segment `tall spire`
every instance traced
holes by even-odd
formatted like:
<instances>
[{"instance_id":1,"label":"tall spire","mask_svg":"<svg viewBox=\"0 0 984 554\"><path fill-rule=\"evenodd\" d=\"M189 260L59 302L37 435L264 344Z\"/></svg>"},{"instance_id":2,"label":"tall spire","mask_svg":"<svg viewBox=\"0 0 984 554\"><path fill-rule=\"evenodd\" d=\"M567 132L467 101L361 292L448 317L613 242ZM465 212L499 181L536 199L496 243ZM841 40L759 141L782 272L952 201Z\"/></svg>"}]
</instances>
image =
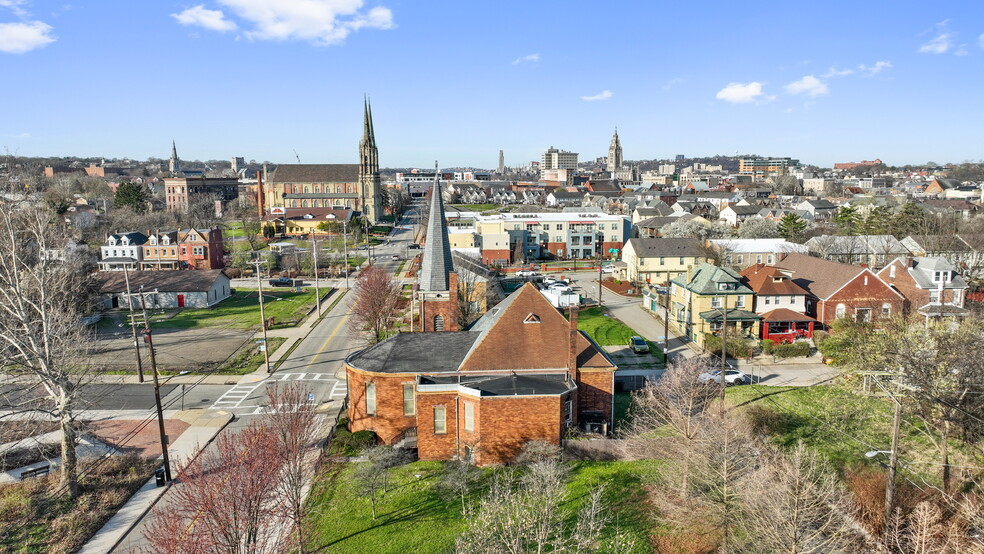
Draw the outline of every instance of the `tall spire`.
<instances>
[{"instance_id":1,"label":"tall spire","mask_svg":"<svg viewBox=\"0 0 984 554\"><path fill-rule=\"evenodd\" d=\"M176 149L176 143L172 138L172 151L171 156L169 160L168 168L169 172L174 173L180 173L180 161L177 154Z\"/></svg>"},{"instance_id":2,"label":"tall spire","mask_svg":"<svg viewBox=\"0 0 984 554\"><path fill-rule=\"evenodd\" d=\"M430 212L427 227L426 242L423 255L420 274L420 290L427 292L436 291L450 291L449 273L454 271L450 245L448 235L438 168L435 162L435 180L431 191Z\"/></svg>"},{"instance_id":3,"label":"tall spire","mask_svg":"<svg viewBox=\"0 0 984 554\"><path fill-rule=\"evenodd\" d=\"M375 147L375 141L370 102L366 96L364 99L364 132L362 140L363 145L371 148Z\"/></svg>"},{"instance_id":4,"label":"tall spire","mask_svg":"<svg viewBox=\"0 0 984 554\"><path fill-rule=\"evenodd\" d=\"M608 155L606 168L611 174L614 179L614 173L622 167L623 161L622 149L616 127L614 134L611 140Z\"/></svg>"}]
</instances>

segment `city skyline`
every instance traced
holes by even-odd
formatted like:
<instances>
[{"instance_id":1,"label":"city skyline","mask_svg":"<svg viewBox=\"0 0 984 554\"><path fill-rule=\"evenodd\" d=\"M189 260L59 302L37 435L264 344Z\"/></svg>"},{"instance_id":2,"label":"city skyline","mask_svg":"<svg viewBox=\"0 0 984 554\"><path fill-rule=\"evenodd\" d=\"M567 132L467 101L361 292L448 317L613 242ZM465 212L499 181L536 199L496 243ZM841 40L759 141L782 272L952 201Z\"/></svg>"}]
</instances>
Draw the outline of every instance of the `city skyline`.
<instances>
[{"instance_id":1,"label":"city skyline","mask_svg":"<svg viewBox=\"0 0 984 554\"><path fill-rule=\"evenodd\" d=\"M592 3L467 5L419 4L400 0L365 3L358 0L207 0L203 2L80 6L36 0L0 0L0 68L12 79L0 97L11 107L0 127L0 147L14 155L167 158L173 138L183 159L226 159L234 156L284 163L320 163L350 163L356 160L363 95L372 97L381 167L428 167L436 157L442 166L495 168L500 148L507 167L526 166L550 146L579 153L583 161L605 156L616 125L627 160L754 153L765 156L788 156L815 165L880 158L890 165L955 162L981 159L974 131L984 119L974 92L981 86L984 33L980 7L957 2L870 4L839 2L810 6L768 3L750 7L710 1L697 8L680 5L631 5L619 10L593 10Z\"/></svg>"}]
</instances>

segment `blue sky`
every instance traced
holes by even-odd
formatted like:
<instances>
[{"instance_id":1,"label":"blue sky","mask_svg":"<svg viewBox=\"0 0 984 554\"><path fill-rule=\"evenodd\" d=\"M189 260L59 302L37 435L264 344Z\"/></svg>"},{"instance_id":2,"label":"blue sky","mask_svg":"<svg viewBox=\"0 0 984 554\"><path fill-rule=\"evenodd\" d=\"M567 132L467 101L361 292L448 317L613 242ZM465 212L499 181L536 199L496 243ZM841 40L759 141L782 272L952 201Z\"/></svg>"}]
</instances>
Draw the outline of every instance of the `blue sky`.
<instances>
[{"instance_id":1,"label":"blue sky","mask_svg":"<svg viewBox=\"0 0 984 554\"><path fill-rule=\"evenodd\" d=\"M686 2L490 1L235 0L50 2L41 0L0 0L0 100L6 108L0 122L0 148L26 156L65 155L144 158L168 156L172 138L184 159L227 159L234 155L282 163L295 162L294 150L306 164L356 162L363 94L371 95L382 166L496 166L499 148L504 150L507 165L525 164L550 146L580 152L582 161L606 154L613 127L618 126L626 160L741 153L794 157L818 165L877 158L891 164L980 160L984 109L984 3L967 1Z\"/></svg>"}]
</instances>

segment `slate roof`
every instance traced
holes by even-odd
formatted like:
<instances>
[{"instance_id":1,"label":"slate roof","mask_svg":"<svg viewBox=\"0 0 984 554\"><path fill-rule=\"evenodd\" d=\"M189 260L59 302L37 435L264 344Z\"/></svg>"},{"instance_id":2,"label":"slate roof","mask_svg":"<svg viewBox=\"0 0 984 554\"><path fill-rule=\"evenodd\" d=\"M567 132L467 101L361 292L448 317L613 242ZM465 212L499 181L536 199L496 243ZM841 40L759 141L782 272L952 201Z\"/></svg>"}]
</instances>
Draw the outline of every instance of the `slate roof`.
<instances>
[{"instance_id":1,"label":"slate roof","mask_svg":"<svg viewBox=\"0 0 984 554\"><path fill-rule=\"evenodd\" d=\"M472 332L432 332L428 333L400 333L384 341L352 355L347 359L350 365L368 371L390 373L412 373L425 372L432 373L455 372L479 335Z\"/></svg>"},{"instance_id":2,"label":"slate roof","mask_svg":"<svg viewBox=\"0 0 984 554\"><path fill-rule=\"evenodd\" d=\"M943 289L964 289L968 288L968 284L960 275L956 273L956 268L942 257L919 257L912 260L913 266L908 268L908 272L919 287L926 290L934 290L939 287L939 283L933 281L934 272L949 272L953 273L951 280L943 283Z\"/></svg>"},{"instance_id":3,"label":"slate roof","mask_svg":"<svg viewBox=\"0 0 984 554\"><path fill-rule=\"evenodd\" d=\"M421 291L448 291L450 287L449 280L449 273L454 271L454 267L447 230L442 194L436 194L432 191L427 229L426 239L419 277L419 287Z\"/></svg>"},{"instance_id":4,"label":"slate roof","mask_svg":"<svg viewBox=\"0 0 984 554\"><path fill-rule=\"evenodd\" d=\"M750 311L734 308L727 308L727 321L752 321L761 320L762 317ZM717 321L725 319L722 317L723 309L713 309L698 313L698 316L707 321Z\"/></svg>"},{"instance_id":5,"label":"slate roof","mask_svg":"<svg viewBox=\"0 0 984 554\"><path fill-rule=\"evenodd\" d=\"M667 216L661 217L652 217L639 221L634 225L638 228L644 228L659 229L666 225L668 225L680 221L687 221L691 219L696 219L696 215L686 213L678 217Z\"/></svg>"},{"instance_id":6,"label":"slate roof","mask_svg":"<svg viewBox=\"0 0 984 554\"><path fill-rule=\"evenodd\" d=\"M356 164L283 164L276 167L270 182L277 183L358 183L360 166Z\"/></svg>"},{"instance_id":7,"label":"slate roof","mask_svg":"<svg viewBox=\"0 0 984 554\"><path fill-rule=\"evenodd\" d=\"M697 294L704 295L720 295L725 292L729 294L750 294L754 292L743 284L741 275L731 269L717 266L706 262L699 265L692 271L689 282L687 280L687 275L681 275L671 280L671 282L684 287ZM727 291L719 291L718 283L737 283L736 289Z\"/></svg>"},{"instance_id":8,"label":"slate roof","mask_svg":"<svg viewBox=\"0 0 984 554\"><path fill-rule=\"evenodd\" d=\"M139 246L144 244L148 239L146 234L138 232L129 232L127 233L112 233L110 236L116 239L118 244L124 236L129 240L129 246Z\"/></svg>"},{"instance_id":9,"label":"slate roof","mask_svg":"<svg viewBox=\"0 0 984 554\"><path fill-rule=\"evenodd\" d=\"M217 279L224 275L222 270L190 270L188 271L129 271L130 286L132 291L138 291L142 285L145 291L156 289L161 292L207 292ZM96 290L102 294L115 294L127 292L125 272L101 272L95 274ZM125 261L133 261L128 257Z\"/></svg>"},{"instance_id":10,"label":"slate roof","mask_svg":"<svg viewBox=\"0 0 984 554\"><path fill-rule=\"evenodd\" d=\"M708 255L701 241L695 238L633 238L628 241L636 255L641 258L668 257L674 257L683 256L690 257L694 256L701 257Z\"/></svg>"},{"instance_id":11,"label":"slate roof","mask_svg":"<svg viewBox=\"0 0 984 554\"><path fill-rule=\"evenodd\" d=\"M731 209L736 215L743 216L755 216L761 211L762 207L758 205L734 205L724 209Z\"/></svg>"},{"instance_id":12,"label":"slate roof","mask_svg":"<svg viewBox=\"0 0 984 554\"><path fill-rule=\"evenodd\" d=\"M573 389L571 382L566 378L566 374L516 374L501 376L472 376L459 374L455 376L439 376L435 377L423 376L419 379L422 385L431 384L459 384L463 386L479 390L482 396L514 396L537 395L557 395L566 393Z\"/></svg>"}]
</instances>

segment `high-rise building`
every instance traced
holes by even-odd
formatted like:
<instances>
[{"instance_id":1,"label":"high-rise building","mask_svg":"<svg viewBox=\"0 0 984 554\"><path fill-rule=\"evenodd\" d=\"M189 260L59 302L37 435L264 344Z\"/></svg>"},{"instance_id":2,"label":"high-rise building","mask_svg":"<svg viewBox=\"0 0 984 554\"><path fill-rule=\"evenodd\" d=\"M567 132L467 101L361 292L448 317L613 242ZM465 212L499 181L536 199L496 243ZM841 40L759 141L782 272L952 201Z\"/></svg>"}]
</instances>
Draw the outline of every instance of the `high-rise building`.
<instances>
[{"instance_id":1,"label":"high-rise building","mask_svg":"<svg viewBox=\"0 0 984 554\"><path fill-rule=\"evenodd\" d=\"M607 160L607 171L612 174L618 171L622 167L623 157L622 148L616 128L610 144Z\"/></svg>"},{"instance_id":2,"label":"high-rise building","mask_svg":"<svg viewBox=\"0 0 984 554\"><path fill-rule=\"evenodd\" d=\"M552 146L542 154L542 162L540 166L540 170L553 169L569 169L573 170L577 169L578 157L577 153L557 149Z\"/></svg>"},{"instance_id":3,"label":"high-rise building","mask_svg":"<svg viewBox=\"0 0 984 554\"><path fill-rule=\"evenodd\" d=\"M499 150L498 165L498 172L500 175L505 173L504 153L503 150Z\"/></svg>"},{"instance_id":4,"label":"high-rise building","mask_svg":"<svg viewBox=\"0 0 984 554\"><path fill-rule=\"evenodd\" d=\"M789 169L799 165L799 160L783 157L785 158L741 158L739 161L739 173L744 174L763 174L768 173L785 174Z\"/></svg>"}]
</instances>

